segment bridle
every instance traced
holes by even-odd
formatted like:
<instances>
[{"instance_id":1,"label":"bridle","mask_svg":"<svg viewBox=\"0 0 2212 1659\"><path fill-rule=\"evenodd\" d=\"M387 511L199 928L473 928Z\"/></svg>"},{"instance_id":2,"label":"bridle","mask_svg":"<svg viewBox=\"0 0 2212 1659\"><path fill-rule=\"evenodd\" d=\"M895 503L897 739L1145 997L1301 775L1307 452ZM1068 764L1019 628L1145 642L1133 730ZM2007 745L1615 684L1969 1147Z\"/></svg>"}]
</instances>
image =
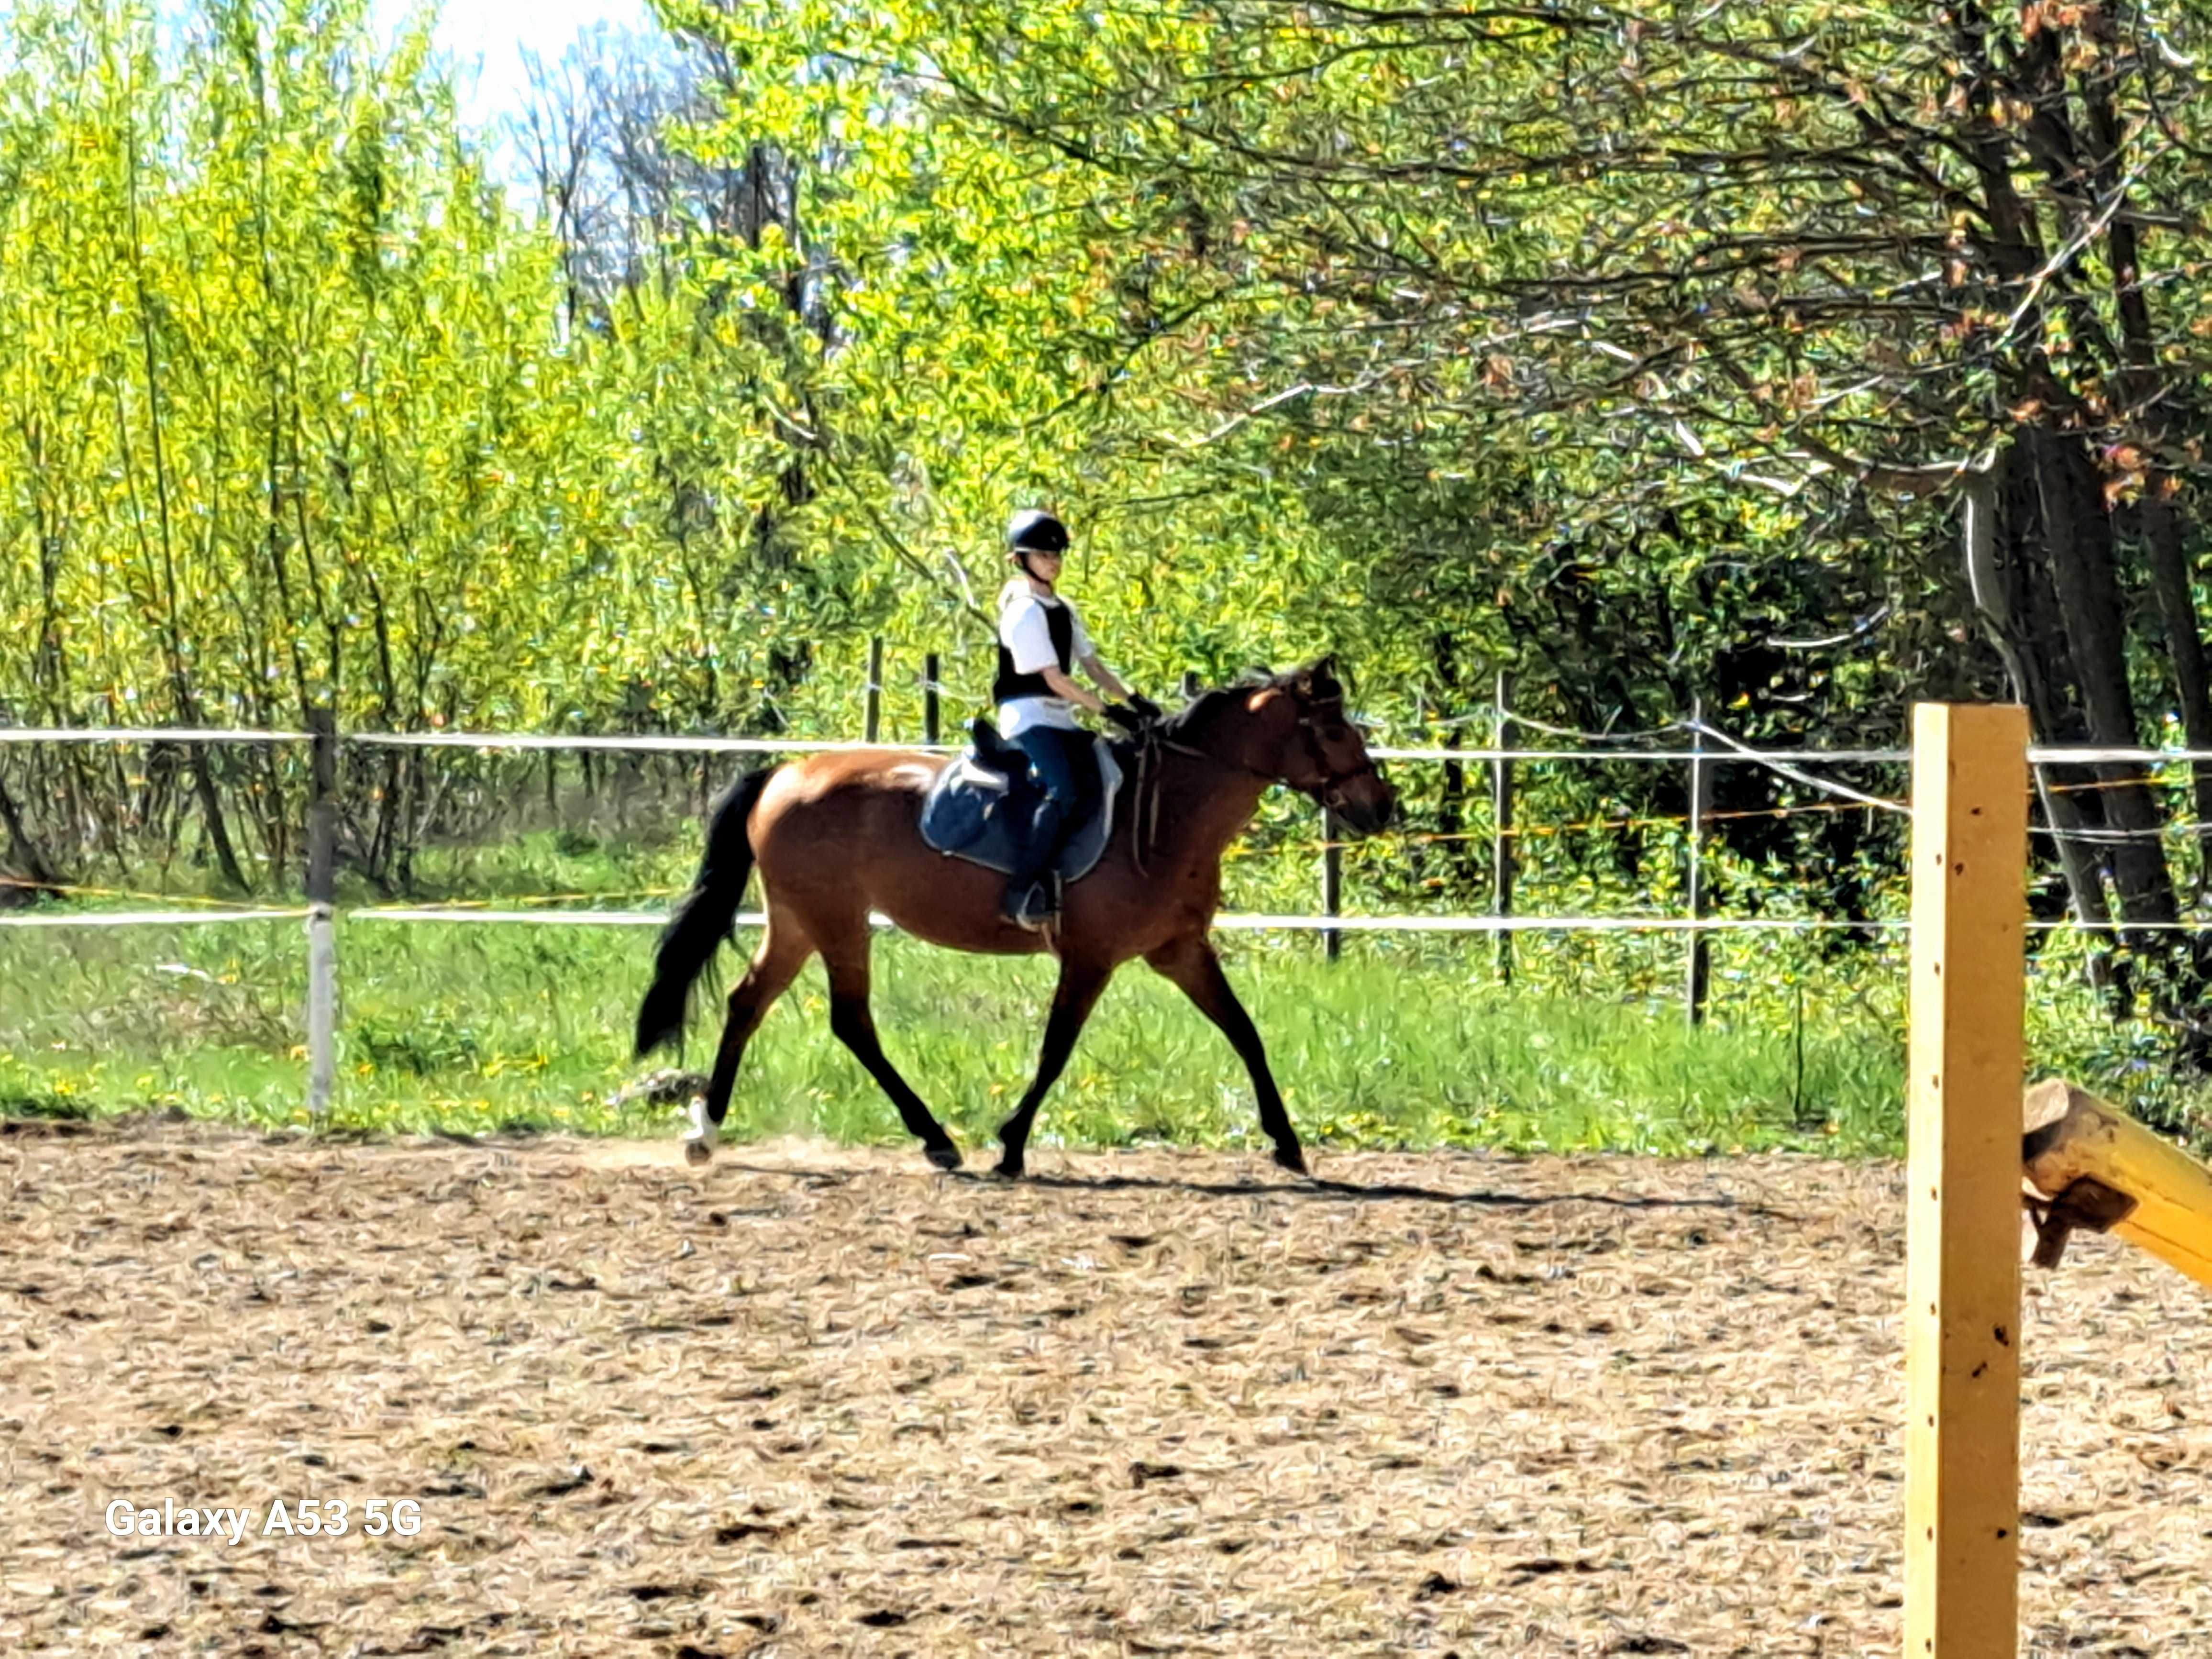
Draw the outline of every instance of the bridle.
<instances>
[{"instance_id":1,"label":"bridle","mask_svg":"<svg viewBox=\"0 0 2212 1659\"><path fill-rule=\"evenodd\" d=\"M1372 758L1363 753L1358 766L1340 772L1331 769L1316 732L1321 711L1334 709L1337 724L1349 725L1343 713L1341 695L1300 708L1297 722L1308 759L1311 760L1321 781L1308 790L1325 808L1341 811L1346 805L1345 787L1355 779L1378 776Z\"/></svg>"},{"instance_id":2,"label":"bridle","mask_svg":"<svg viewBox=\"0 0 2212 1659\"><path fill-rule=\"evenodd\" d=\"M1297 723L1305 757L1311 763L1318 781L1309 784L1298 783L1285 774L1266 770L1174 739L1153 725L1135 735L1138 781L1135 798L1137 822L1141 827L1134 848L1138 873L1146 873L1146 852L1156 841L1161 780L1154 760L1158 750L1170 750L1274 784L1282 784L1309 794L1331 812L1346 810L1346 786L1360 778L1379 776L1372 758L1363 755L1358 766L1340 771L1330 767L1317 732L1324 713L1333 710L1336 723L1346 723L1340 695L1298 707Z\"/></svg>"}]
</instances>

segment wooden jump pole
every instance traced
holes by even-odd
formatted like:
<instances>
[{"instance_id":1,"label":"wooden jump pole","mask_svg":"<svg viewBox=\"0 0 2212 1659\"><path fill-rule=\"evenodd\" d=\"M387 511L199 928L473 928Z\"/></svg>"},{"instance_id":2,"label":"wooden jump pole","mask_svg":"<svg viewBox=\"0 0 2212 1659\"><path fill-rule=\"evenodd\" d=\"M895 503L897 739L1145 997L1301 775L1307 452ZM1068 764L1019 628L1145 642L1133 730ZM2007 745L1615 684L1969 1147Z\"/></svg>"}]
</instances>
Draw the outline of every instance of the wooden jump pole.
<instances>
[{"instance_id":1,"label":"wooden jump pole","mask_svg":"<svg viewBox=\"0 0 2212 1659\"><path fill-rule=\"evenodd\" d=\"M2021 1180L2018 1157L2022 1079L2028 720L2022 708L1920 704L1913 710L1911 993L1908 1040L1905 1652L1907 1659L2016 1659Z\"/></svg>"},{"instance_id":2,"label":"wooden jump pole","mask_svg":"<svg viewBox=\"0 0 2212 1659\"><path fill-rule=\"evenodd\" d=\"M2111 1231L2206 1285L2212 1286L2212 1170L2119 1109L2064 1080L2053 1079L2028 1090L2023 1103L2023 1163L2027 1179L2045 1202L2039 1207L2039 1266L2056 1267L2069 1230Z\"/></svg>"}]
</instances>

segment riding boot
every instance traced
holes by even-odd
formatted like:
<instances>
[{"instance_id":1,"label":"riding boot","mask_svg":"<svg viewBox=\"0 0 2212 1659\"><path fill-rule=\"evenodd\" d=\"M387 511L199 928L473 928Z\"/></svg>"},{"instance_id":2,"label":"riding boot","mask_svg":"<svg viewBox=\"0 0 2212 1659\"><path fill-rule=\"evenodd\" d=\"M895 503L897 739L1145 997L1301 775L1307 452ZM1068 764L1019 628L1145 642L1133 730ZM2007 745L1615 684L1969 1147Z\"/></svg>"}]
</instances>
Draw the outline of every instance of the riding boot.
<instances>
[{"instance_id":1,"label":"riding boot","mask_svg":"<svg viewBox=\"0 0 2212 1659\"><path fill-rule=\"evenodd\" d=\"M1000 911L1005 920L1033 932L1051 920L1056 910L1052 867L1059 852L1065 817L1059 802L1048 797L1039 804L1024 839L1016 866L1008 879Z\"/></svg>"}]
</instances>

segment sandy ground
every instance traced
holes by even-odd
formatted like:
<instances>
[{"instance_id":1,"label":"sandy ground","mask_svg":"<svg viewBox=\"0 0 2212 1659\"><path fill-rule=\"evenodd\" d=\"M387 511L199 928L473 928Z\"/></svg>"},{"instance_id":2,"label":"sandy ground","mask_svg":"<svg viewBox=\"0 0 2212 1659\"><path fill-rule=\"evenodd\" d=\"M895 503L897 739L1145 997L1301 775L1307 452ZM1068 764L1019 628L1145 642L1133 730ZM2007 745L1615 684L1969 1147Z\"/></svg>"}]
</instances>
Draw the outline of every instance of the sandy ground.
<instances>
[{"instance_id":1,"label":"sandy ground","mask_svg":"<svg viewBox=\"0 0 2212 1659\"><path fill-rule=\"evenodd\" d=\"M1285 1181L1256 1158L1173 1152L1072 1157L1038 1148L1041 1178L1017 1186L931 1173L918 1155L792 1145L732 1148L696 1172L666 1143L322 1144L140 1122L100 1127L13 1124L0 1138L0 1651L392 1654L1877 1654L1899 1643L1901 1209L1896 1170L1803 1161L1337 1156L1318 1185ZM2212 1335L2196 1287L2110 1240L2085 1239L2057 1277L2030 1273L2023 1646L2049 1655L2212 1653ZM115 1499L252 1510L245 1540L109 1534ZM344 1499L344 1537L263 1536L270 1504ZM413 1537L362 1535L369 1499L416 1501Z\"/></svg>"}]
</instances>

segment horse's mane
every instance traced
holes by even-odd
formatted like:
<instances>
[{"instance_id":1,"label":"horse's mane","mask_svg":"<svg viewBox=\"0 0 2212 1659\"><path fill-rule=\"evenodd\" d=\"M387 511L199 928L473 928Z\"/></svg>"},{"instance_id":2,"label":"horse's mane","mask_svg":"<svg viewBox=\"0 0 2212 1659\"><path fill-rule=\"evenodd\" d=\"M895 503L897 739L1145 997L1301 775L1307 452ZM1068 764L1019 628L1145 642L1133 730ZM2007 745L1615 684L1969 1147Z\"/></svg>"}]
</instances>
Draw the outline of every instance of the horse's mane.
<instances>
[{"instance_id":1,"label":"horse's mane","mask_svg":"<svg viewBox=\"0 0 2212 1659\"><path fill-rule=\"evenodd\" d=\"M1249 671L1229 686L1202 690L1186 706L1162 721L1160 729L1165 735L1192 743L1205 735L1221 715L1259 691L1270 689L1288 691L1293 689L1302 672L1296 669L1276 673L1258 670Z\"/></svg>"}]
</instances>

